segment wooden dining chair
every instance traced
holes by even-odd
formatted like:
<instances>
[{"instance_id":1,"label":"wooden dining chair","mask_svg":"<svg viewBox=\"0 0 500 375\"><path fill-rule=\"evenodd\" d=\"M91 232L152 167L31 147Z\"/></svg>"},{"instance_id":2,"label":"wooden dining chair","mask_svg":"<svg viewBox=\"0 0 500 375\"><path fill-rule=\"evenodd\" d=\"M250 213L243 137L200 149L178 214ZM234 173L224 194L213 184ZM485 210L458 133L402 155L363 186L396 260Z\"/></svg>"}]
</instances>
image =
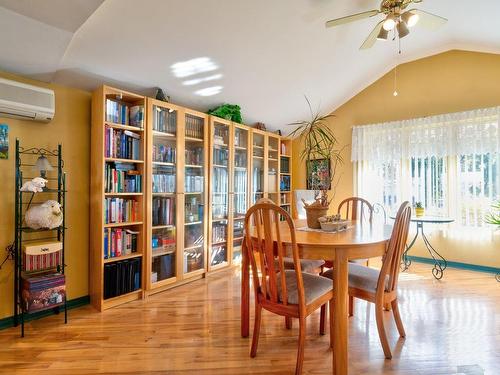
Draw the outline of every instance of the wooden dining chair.
<instances>
[{"instance_id":1,"label":"wooden dining chair","mask_svg":"<svg viewBox=\"0 0 500 375\"><path fill-rule=\"evenodd\" d=\"M367 221L371 223L373 218L373 208L372 204L363 198L357 197L349 197L340 202L337 212L342 217L348 220L354 220Z\"/></svg>"},{"instance_id":2,"label":"wooden dining chair","mask_svg":"<svg viewBox=\"0 0 500 375\"><path fill-rule=\"evenodd\" d=\"M254 329L250 356L255 358L257 349L261 324L262 308L286 318L297 318L299 322L299 339L295 375L301 374L302 370L306 332L306 318L320 307L328 303L333 312L333 289L331 280L314 274L303 273L301 269L294 224L289 214L280 207L270 203L257 203L248 210L245 216L244 226L247 254L251 268L255 299L255 314ZM282 241L281 224L279 220L280 215L284 218L287 229L290 233L290 240L287 245L291 249L294 262L294 270L285 270L284 261L286 248ZM333 335L332 314L330 314L330 345L333 346ZM277 257L278 262L274 262Z\"/></svg>"},{"instance_id":3,"label":"wooden dining chair","mask_svg":"<svg viewBox=\"0 0 500 375\"><path fill-rule=\"evenodd\" d=\"M353 263L349 263L349 288L348 288L350 302L353 297L362 299L375 304L376 319L379 336L386 359L391 359L392 355L388 342L383 319L384 306L387 304L391 305L394 318L398 331L401 337L405 337L405 332L399 311L397 295L397 286L400 267L400 262L402 254L405 248L408 235L411 213L411 207L409 202L404 202L400 207L397 214L391 236L384 256L382 260L382 266L380 270L373 269L359 264ZM333 278L333 273L331 269L323 274L326 277ZM352 315L352 309L349 314Z\"/></svg>"}]
</instances>

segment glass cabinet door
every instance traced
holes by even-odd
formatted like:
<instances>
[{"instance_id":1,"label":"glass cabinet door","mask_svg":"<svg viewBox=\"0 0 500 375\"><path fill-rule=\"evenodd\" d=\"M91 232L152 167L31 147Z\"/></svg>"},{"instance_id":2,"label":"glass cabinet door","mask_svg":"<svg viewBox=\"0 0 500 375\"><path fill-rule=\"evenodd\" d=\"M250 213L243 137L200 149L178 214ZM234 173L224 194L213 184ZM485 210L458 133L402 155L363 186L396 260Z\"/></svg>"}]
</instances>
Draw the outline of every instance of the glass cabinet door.
<instances>
[{"instance_id":1,"label":"glass cabinet door","mask_svg":"<svg viewBox=\"0 0 500 375\"><path fill-rule=\"evenodd\" d=\"M212 153L211 158L212 178L210 191L211 199L211 233L210 266L212 267L220 265L228 262L228 221L229 189L229 176L228 172L229 166L229 137L230 129L229 125L214 120L211 129Z\"/></svg>"},{"instance_id":2,"label":"glass cabinet door","mask_svg":"<svg viewBox=\"0 0 500 375\"><path fill-rule=\"evenodd\" d=\"M275 204L279 204L279 163L279 137L267 136L268 144L267 151L268 155L267 162L268 163L267 168L267 184L268 184L267 188L268 196Z\"/></svg>"},{"instance_id":3,"label":"glass cabinet door","mask_svg":"<svg viewBox=\"0 0 500 375\"><path fill-rule=\"evenodd\" d=\"M255 133L255 131L252 135L252 180L251 187L252 185L251 203L254 204L260 199L264 197L264 149L265 137L263 134Z\"/></svg>"},{"instance_id":4,"label":"glass cabinet door","mask_svg":"<svg viewBox=\"0 0 500 375\"><path fill-rule=\"evenodd\" d=\"M233 205L233 247L232 256L234 264L241 262L241 252L243 240L243 229L244 219L248 206L248 189L249 149L249 130L235 126L234 129L234 162L233 185L234 192Z\"/></svg>"},{"instance_id":5,"label":"glass cabinet door","mask_svg":"<svg viewBox=\"0 0 500 375\"><path fill-rule=\"evenodd\" d=\"M151 283L154 284L177 276L176 264L176 170L177 158L176 137L178 112L171 109L153 105L152 140L152 193L151 220L152 224L151 241L152 252L151 263Z\"/></svg>"},{"instance_id":6,"label":"glass cabinet door","mask_svg":"<svg viewBox=\"0 0 500 375\"><path fill-rule=\"evenodd\" d=\"M185 153L184 196L185 205L184 210L184 273L188 273L199 270L204 268L205 224L204 218L205 204L205 183L204 166L205 162L204 158L205 132L205 119L188 113L185 116Z\"/></svg>"}]
</instances>

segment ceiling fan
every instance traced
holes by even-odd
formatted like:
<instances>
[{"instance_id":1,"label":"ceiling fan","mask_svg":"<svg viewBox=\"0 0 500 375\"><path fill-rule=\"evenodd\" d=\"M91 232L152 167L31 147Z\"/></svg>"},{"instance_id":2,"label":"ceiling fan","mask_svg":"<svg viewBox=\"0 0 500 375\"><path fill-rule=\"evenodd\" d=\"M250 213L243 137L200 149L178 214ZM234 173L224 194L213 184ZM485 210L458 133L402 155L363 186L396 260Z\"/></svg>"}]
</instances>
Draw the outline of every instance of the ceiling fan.
<instances>
[{"instance_id":1,"label":"ceiling fan","mask_svg":"<svg viewBox=\"0 0 500 375\"><path fill-rule=\"evenodd\" d=\"M390 31L397 32L398 38L403 38L410 33L410 28L418 24L429 29L435 30L449 21L445 18L419 9L414 9L406 10L411 3L415 4L420 3L424 0L382 0L381 5L379 10L376 9L339 18L327 21L325 26L328 28L375 16L379 14L384 14L384 19L378 23L361 46L360 49L367 49L372 47L377 40L387 40Z\"/></svg>"}]
</instances>

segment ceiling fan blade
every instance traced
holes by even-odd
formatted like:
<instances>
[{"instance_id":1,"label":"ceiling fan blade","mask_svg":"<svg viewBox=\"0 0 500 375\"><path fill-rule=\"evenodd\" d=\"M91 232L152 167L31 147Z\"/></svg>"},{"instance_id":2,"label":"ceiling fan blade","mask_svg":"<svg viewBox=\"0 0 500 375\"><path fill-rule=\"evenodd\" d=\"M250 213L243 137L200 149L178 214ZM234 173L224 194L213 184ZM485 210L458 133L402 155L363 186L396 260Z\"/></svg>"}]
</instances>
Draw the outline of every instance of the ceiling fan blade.
<instances>
[{"instance_id":1,"label":"ceiling fan blade","mask_svg":"<svg viewBox=\"0 0 500 375\"><path fill-rule=\"evenodd\" d=\"M419 20L417 24L431 30L436 30L440 27L444 25L448 20L449 19L418 9L409 10L414 13L419 15Z\"/></svg>"},{"instance_id":2,"label":"ceiling fan blade","mask_svg":"<svg viewBox=\"0 0 500 375\"><path fill-rule=\"evenodd\" d=\"M361 46L359 50L367 49L371 48L375 43L377 41L377 37L381 30L383 26L383 24L385 20L381 20L375 27Z\"/></svg>"},{"instance_id":3,"label":"ceiling fan blade","mask_svg":"<svg viewBox=\"0 0 500 375\"><path fill-rule=\"evenodd\" d=\"M368 11L351 15L331 20L327 21L325 24L326 28L331 27L337 26L355 21L371 17L376 15L380 13L380 11L378 10L370 10L372 11Z\"/></svg>"}]
</instances>

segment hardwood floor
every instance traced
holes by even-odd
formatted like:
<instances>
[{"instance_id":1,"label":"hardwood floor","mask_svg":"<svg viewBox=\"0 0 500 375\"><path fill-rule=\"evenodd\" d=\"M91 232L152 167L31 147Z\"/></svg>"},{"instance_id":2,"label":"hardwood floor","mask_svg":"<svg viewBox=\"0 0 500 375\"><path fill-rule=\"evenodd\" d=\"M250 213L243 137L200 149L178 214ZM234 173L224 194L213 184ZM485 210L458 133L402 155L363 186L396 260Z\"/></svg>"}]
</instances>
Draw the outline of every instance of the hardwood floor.
<instances>
[{"instance_id":1,"label":"hardwood floor","mask_svg":"<svg viewBox=\"0 0 500 375\"><path fill-rule=\"evenodd\" d=\"M299 325L295 322L293 330L285 330L283 319L264 311L257 358L249 358L251 339L240 338L239 321L239 273L235 270L220 273L203 280L99 313L89 306L69 311L69 325L61 324L61 317L51 317L26 324L26 338L20 339L18 327L0 331L0 374L88 374L95 373L176 374L292 374L294 370ZM386 327L393 355L393 360L385 360L378 336L373 306L359 300L355 304L354 317L350 318L350 374L398 374L411 375L468 374L500 374L500 283L495 281L494 275L448 268L442 281L433 280L429 265L413 263L409 271L400 275L400 307L407 334L406 340L400 340L390 312L386 312ZM332 361L328 335L318 336L319 310L309 320L305 351L304 374L331 374Z\"/></svg>"}]
</instances>

